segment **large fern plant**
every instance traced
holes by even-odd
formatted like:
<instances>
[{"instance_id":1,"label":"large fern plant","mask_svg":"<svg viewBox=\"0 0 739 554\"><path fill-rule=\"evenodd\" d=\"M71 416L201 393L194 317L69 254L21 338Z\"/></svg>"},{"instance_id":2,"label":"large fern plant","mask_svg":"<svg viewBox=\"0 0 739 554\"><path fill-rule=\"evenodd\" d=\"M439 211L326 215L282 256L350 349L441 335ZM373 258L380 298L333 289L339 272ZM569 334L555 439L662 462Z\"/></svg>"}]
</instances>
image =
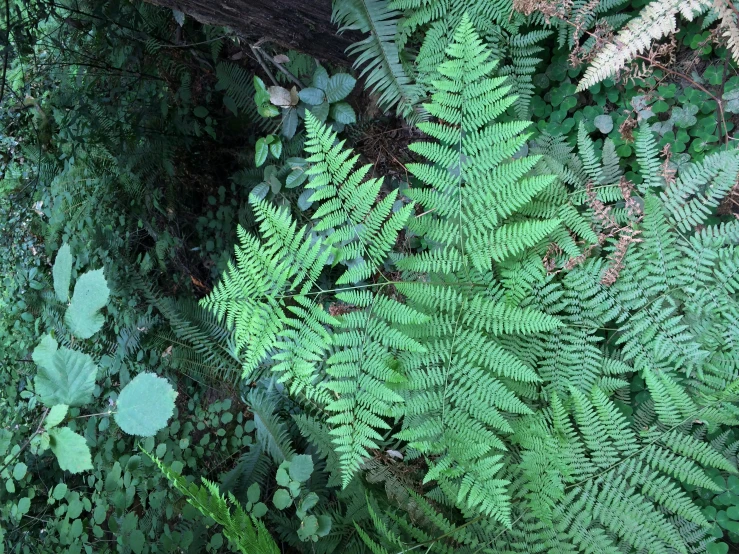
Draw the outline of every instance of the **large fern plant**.
<instances>
[{"instance_id":1,"label":"large fern plant","mask_svg":"<svg viewBox=\"0 0 739 554\"><path fill-rule=\"evenodd\" d=\"M300 228L286 209L252 198L260 235L240 230L236 258L203 304L234 332L234 347L248 379L257 370L273 372L303 412L294 418L298 429L325 461L329 482L367 497L375 531L356 531L374 553L424 547L425 551L498 552L695 552L706 546L710 525L688 494L692 487L717 489L705 469L736 472L729 448L706 439L721 426L737 423L736 289L738 225L704 226L711 212L736 179L739 162L734 152L707 157L702 164L683 169L676 180L661 175L654 142L645 130L636 141L643 181L638 187L622 179L612 143L605 143L600 157L584 131L579 134L580 159L570 159L572 149L551 137L541 137L530 156L518 156L527 138L528 122L496 122L515 100L468 16L463 17L436 70L432 102L424 107L433 120L418 125L428 139L410 147L427 161L407 167L421 181L402 197L385 189L329 129L307 114L312 220ZM417 237L422 247L409 252L395 246L400 234ZM403 458L400 471L382 463L383 451ZM362 485L361 476L372 482L385 481L386 496ZM321 274L334 276L335 287L319 287Z\"/></svg>"}]
</instances>

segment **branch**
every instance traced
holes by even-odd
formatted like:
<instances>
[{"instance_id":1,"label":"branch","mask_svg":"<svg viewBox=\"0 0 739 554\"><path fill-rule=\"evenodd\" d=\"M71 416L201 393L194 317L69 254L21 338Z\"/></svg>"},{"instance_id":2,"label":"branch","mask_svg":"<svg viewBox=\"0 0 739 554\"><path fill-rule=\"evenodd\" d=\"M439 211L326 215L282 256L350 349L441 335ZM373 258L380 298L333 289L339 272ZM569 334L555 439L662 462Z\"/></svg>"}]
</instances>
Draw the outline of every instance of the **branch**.
<instances>
[{"instance_id":1,"label":"branch","mask_svg":"<svg viewBox=\"0 0 739 554\"><path fill-rule=\"evenodd\" d=\"M10 35L11 31L10 24L10 11L9 0L5 0L6 28L7 35L3 62L3 66L0 88L0 104L4 97L6 82L7 69L9 60L10 44Z\"/></svg>"}]
</instances>

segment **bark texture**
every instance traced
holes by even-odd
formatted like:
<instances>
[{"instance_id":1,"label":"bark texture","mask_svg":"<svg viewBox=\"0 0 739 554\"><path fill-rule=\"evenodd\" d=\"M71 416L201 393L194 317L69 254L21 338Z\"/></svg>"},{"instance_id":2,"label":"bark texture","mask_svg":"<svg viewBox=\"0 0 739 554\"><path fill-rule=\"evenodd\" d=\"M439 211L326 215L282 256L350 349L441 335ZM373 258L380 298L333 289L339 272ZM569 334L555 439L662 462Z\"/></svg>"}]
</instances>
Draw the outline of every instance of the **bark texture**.
<instances>
[{"instance_id":1,"label":"bark texture","mask_svg":"<svg viewBox=\"0 0 739 554\"><path fill-rule=\"evenodd\" d=\"M154 4L179 10L202 23L229 27L242 36L253 41L264 39L287 48L293 48L322 60L337 64L347 65L351 62L344 51L352 43L361 39L361 35L354 33L344 33L340 36L336 34L337 28L331 21L331 0L146 0Z\"/></svg>"}]
</instances>

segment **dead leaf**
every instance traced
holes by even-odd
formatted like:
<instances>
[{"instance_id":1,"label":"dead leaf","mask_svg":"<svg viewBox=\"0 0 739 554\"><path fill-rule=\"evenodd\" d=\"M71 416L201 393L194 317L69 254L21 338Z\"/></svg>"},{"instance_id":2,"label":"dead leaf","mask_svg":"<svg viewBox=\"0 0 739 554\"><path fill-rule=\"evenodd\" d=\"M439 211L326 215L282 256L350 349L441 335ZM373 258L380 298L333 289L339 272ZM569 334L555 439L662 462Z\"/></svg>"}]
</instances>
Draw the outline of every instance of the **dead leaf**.
<instances>
[{"instance_id":1,"label":"dead leaf","mask_svg":"<svg viewBox=\"0 0 739 554\"><path fill-rule=\"evenodd\" d=\"M298 103L293 104L291 91L279 86L271 86L267 89L270 95L270 102L274 105L281 107L289 107Z\"/></svg>"}]
</instances>

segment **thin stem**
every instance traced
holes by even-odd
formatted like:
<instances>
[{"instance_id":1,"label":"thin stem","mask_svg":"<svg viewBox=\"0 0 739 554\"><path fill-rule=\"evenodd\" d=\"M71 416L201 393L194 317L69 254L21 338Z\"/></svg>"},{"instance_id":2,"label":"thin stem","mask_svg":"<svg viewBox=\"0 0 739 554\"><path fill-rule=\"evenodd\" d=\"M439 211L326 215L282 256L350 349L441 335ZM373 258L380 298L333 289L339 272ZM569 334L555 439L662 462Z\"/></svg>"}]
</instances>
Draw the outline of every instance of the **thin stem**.
<instances>
[{"instance_id":1,"label":"thin stem","mask_svg":"<svg viewBox=\"0 0 739 554\"><path fill-rule=\"evenodd\" d=\"M257 47L249 45L249 49L250 48L257 61L262 68L268 76L273 84L273 85L277 86L278 84L273 74L264 62L259 52Z\"/></svg>"},{"instance_id":2,"label":"thin stem","mask_svg":"<svg viewBox=\"0 0 739 554\"><path fill-rule=\"evenodd\" d=\"M274 65L294 83L300 90L304 86L296 76L271 56L265 52L259 47L255 45L253 48L259 50L260 54L263 56Z\"/></svg>"}]
</instances>

